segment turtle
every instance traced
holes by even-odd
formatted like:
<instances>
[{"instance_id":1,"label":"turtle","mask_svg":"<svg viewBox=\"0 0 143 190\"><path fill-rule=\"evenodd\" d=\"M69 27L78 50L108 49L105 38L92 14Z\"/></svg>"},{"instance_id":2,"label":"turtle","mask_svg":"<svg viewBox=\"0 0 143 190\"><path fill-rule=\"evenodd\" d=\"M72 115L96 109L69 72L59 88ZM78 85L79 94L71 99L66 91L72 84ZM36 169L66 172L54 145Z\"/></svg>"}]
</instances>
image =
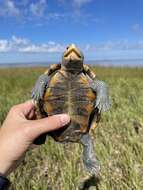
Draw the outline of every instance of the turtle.
<instances>
[{"instance_id":1,"label":"turtle","mask_svg":"<svg viewBox=\"0 0 143 190\"><path fill-rule=\"evenodd\" d=\"M90 132L89 134L90 129L95 128L97 123L100 119L101 112L109 109L110 105L109 101L108 88L105 82L96 79L96 75L93 71L88 65L84 64L84 56L82 52L75 44L72 44L67 47L63 53L61 63L57 64L52 64L45 73L40 76L37 81L32 91L32 97L36 104L36 114L38 119L51 116L56 114L67 113L71 119L69 124L64 126L64 127L49 133L42 135L35 140L34 143L39 145L45 143L46 137L48 135L54 138L58 142L65 143L69 142L74 143L79 143L83 145L83 162L88 172L93 175L98 176L100 171L100 165L97 159L94 151L93 142L92 138Z\"/></svg>"}]
</instances>

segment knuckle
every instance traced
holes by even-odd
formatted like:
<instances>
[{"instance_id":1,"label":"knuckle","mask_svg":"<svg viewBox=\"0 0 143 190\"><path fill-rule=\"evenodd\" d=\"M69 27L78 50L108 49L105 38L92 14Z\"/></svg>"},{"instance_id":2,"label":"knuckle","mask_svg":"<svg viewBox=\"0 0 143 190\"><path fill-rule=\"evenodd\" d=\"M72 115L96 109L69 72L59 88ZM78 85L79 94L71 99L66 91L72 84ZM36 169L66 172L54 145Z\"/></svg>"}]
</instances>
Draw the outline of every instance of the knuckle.
<instances>
[{"instance_id":1,"label":"knuckle","mask_svg":"<svg viewBox=\"0 0 143 190\"><path fill-rule=\"evenodd\" d=\"M22 130L22 132L25 137L29 137L31 133L31 128L28 126L24 126Z\"/></svg>"},{"instance_id":2,"label":"knuckle","mask_svg":"<svg viewBox=\"0 0 143 190\"><path fill-rule=\"evenodd\" d=\"M16 113L18 109L18 107L19 106L15 105L11 107L13 108L10 109L10 113Z\"/></svg>"}]
</instances>

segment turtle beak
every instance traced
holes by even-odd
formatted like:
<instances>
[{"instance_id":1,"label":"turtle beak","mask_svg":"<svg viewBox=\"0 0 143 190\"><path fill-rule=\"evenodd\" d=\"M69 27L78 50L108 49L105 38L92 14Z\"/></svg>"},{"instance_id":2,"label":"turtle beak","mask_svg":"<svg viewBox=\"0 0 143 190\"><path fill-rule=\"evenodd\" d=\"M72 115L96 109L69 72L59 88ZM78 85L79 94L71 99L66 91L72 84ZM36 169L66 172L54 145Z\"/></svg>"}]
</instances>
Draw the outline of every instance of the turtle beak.
<instances>
[{"instance_id":1,"label":"turtle beak","mask_svg":"<svg viewBox=\"0 0 143 190\"><path fill-rule=\"evenodd\" d=\"M77 45L72 44L68 47L67 47L66 51L64 53L63 57L65 60L78 61L83 60L83 56L79 49L75 46Z\"/></svg>"}]
</instances>

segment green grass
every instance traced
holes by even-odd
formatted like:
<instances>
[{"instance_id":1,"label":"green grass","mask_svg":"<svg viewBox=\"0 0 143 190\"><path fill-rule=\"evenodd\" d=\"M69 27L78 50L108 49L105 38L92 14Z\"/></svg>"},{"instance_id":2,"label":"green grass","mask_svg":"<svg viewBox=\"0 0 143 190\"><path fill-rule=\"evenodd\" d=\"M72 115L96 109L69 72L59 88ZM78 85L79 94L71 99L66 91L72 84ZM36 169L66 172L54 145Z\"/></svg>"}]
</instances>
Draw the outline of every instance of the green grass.
<instances>
[{"instance_id":1,"label":"green grass","mask_svg":"<svg viewBox=\"0 0 143 190\"><path fill-rule=\"evenodd\" d=\"M95 70L99 79L106 81L108 83L110 91L110 97L112 104L110 111L102 114L102 118L96 130L92 135L94 142L96 153L101 165L101 174L102 178L98 186L99 190L143 190L143 69L115 68L103 68L97 67ZM10 179L13 184L11 189L18 190L76 190L80 180L86 175L81 158L82 147L77 144L59 144L50 138L49 137L46 144L39 147L28 152L24 160L20 166L15 172L11 174ZM38 76L44 72L44 68L19 68L15 69L0 69L0 122L2 123L8 111L12 105L22 102L30 98L31 90ZM135 121L139 129L138 133L136 132ZM92 189L96 189L94 186Z\"/></svg>"}]
</instances>

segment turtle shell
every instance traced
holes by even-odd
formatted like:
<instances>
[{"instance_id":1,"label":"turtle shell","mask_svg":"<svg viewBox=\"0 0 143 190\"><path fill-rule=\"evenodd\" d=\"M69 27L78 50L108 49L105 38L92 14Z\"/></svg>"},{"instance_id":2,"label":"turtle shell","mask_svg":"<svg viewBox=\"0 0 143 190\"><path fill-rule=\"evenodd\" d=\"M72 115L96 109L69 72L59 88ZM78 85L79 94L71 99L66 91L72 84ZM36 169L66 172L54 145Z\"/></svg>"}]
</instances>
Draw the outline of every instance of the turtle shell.
<instances>
[{"instance_id":1,"label":"turtle shell","mask_svg":"<svg viewBox=\"0 0 143 190\"><path fill-rule=\"evenodd\" d=\"M89 132L90 127L89 122L90 124L90 116L94 109L94 104L96 97L96 95L91 88L89 84L89 80L85 74L81 72L81 73L76 75L61 69L52 76L49 83L44 95L44 99L40 105L41 106L41 110L43 111L49 116L56 114L66 113L70 115L71 119L71 121L68 125L53 132L49 133L56 141L64 142L62 141L78 142L82 133L86 133Z\"/></svg>"}]
</instances>

